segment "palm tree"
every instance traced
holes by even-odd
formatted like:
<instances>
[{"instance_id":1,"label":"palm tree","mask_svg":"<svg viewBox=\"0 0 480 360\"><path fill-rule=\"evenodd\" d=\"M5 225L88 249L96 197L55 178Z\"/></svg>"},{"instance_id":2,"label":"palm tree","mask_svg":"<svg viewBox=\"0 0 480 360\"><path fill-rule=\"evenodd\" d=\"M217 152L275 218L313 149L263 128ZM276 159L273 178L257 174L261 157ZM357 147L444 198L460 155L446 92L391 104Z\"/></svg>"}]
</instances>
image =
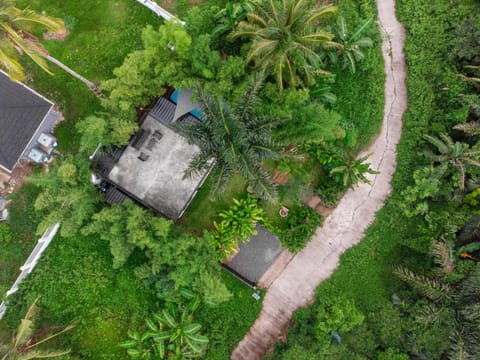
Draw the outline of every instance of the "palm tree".
<instances>
[{"instance_id":1,"label":"palm tree","mask_svg":"<svg viewBox=\"0 0 480 360\"><path fill-rule=\"evenodd\" d=\"M38 308L36 305L37 299L28 309L24 319L23 318L10 342L8 342L4 338L0 344L0 352L1 360L21 360L47 358L52 358L62 356L69 353L69 350L58 351L38 349L38 346L45 343L59 335L72 329L75 325L70 325L59 331L42 338L38 338L35 333L34 321L38 312Z\"/></svg>"},{"instance_id":2,"label":"palm tree","mask_svg":"<svg viewBox=\"0 0 480 360\"><path fill-rule=\"evenodd\" d=\"M445 280L448 274L446 270L434 272L434 276L430 277L416 274L410 270L400 267L394 273L410 285L429 301L428 305L423 306L417 316L417 321L424 323L431 323L444 321L445 326L448 326L450 333L450 348L447 355L447 359L476 359L480 351L480 329L477 324L480 319L480 264L477 264L474 271L464 279L454 284ZM434 252L436 263L442 262Z\"/></svg>"},{"instance_id":3,"label":"palm tree","mask_svg":"<svg viewBox=\"0 0 480 360\"><path fill-rule=\"evenodd\" d=\"M214 183L211 190L212 196L217 196L223 192L234 172L239 172L245 179L247 183L257 195L268 201L273 201L276 196L274 185L268 173L262 167L262 160L277 158L278 154L274 151L270 135L272 122L264 117L257 114L254 109L258 101L257 95L262 81L252 80L246 92L241 96L235 109L231 107L220 98L215 98L207 94L202 88L197 85L197 91L202 109L202 124L192 123L177 125L178 129L185 135L189 142L197 145L201 150L199 154L193 158L185 174L186 177L211 167L213 158L216 163L211 173Z\"/></svg>"},{"instance_id":4,"label":"palm tree","mask_svg":"<svg viewBox=\"0 0 480 360\"><path fill-rule=\"evenodd\" d=\"M428 135L424 135L424 139L437 148L438 153L435 154L428 152L425 154L430 157L434 162L452 167L460 172L459 183L460 190L464 191L466 178L467 165L472 165L476 167L480 167L480 162L478 158L480 151L470 149L470 145L459 142L454 142L448 134L442 133L437 137Z\"/></svg>"},{"instance_id":5,"label":"palm tree","mask_svg":"<svg viewBox=\"0 0 480 360\"><path fill-rule=\"evenodd\" d=\"M341 165L334 168L330 171L330 174L339 174L342 179L343 186L352 188L360 181L369 184L370 182L365 176L366 173L371 174L378 174L378 172L370 168L370 164L365 162L370 155L357 159L349 153L344 163Z\"/></svg>"},{"instance_id":6,"label":"palm tree","mask_svg":"<svg viewBox=\"0 0 480 360\"><path fill-rule=\"evenodd\" d=\"M88 80L55 58L51 57L35 36L31 34L31 31L37 29L45 29L54 32L60 32L65 30L63 21L60 19L39 14L32 10L28 9L19 9L15 7L15 0L0 0L0 65L14 81L24 81L24 70L19 61L19 56L24 54L29 57L47 73L52 74L48 68L46 60L55 64L84 83L98 95L99 94L98 85Z\"/></svg>"},{"instance_id":7,"label":"palm tree","mask_svg":"<svg viewBox=\"0 0 480 360\"><path fill-rule=\"evenodd\" d=\"M275 77L279 90L283 89L285 84L291 87L311 87L315 82L317 75L327 73L321 69L322 61L321 57L316 51L323 47L338 47L339 45L333 42L334 35L321 29L321 21L336 12L336 7L330 5L318 7L313 6L309 0L254 0L250 3L253 5L254 11L247 14L247 20L239 23L237 30L230 35L231 38L246 37L251 38L251 46L247 58L247 63L254 62L256 68L267 74Z\"/></svg>"},{"instance_id":8,"label":"palm tree","mask_svg":"<svg viewBox=\"0 0 480 360\"><path fill-rule=\"evenodd\" d=\"M335 41L341 45L340 47L326 51L326 54L332 63L336 63L341 60L343 69L348 68L350 69L351 73L355 73L356 69L356 63L364 59L363 49L371 47L373 43L372 39L368 37L361 37L363 32L368 28L372 21L371 19L364 22L353 34L349 34L345 18L342 16L337 17L337 26L335 29Z\"/></svg>"}]
</instances>

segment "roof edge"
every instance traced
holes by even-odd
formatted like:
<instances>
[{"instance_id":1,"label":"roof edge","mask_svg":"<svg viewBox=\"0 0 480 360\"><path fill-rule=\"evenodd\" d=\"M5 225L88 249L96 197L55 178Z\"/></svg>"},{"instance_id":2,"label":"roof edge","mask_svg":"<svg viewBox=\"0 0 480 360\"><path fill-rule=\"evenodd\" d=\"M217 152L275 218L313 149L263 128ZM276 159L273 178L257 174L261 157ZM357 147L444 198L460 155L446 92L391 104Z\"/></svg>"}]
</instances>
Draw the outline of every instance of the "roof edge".
<instances>
[{"instance_id":1,"label":"roof edge","mask_svg":"<svg viewBox=\"0 0 480 360\"><path fill-rule=\"evenodd\" d=\"M0 69L0 73L1 73L8 77L10 81L19 84L32 93L41 98L47 102L51 104L52 107L54 104L52 101L46 98L42 95L28 86L22 82L18 81L15 81L11 80L10 76L4 71ZM51 110L50 108L49 112Z\"/></svg>"}]
</instances>

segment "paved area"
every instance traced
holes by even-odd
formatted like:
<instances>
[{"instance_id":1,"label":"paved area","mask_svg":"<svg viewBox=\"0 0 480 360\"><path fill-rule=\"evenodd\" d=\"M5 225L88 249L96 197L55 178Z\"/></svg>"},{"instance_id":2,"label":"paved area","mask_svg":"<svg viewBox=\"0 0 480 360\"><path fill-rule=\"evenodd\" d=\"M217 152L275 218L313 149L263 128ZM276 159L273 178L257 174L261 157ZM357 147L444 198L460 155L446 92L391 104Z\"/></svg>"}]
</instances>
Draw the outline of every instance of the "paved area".
<instances>
[{"instance_id":1,"label":"paved area","mask_svg":"<svg viewBox=\"0 0 480 360\"><path fill-rule=\"evenodd\" d=\"M257 235L251 236L249 241L246 243L240 242L239 247L239 252L227 265L234 270L255 284L268 269L282 251L281 245L276 235L270 232L263 226L258 225L256 227Z\"/></svg>"},{"instance_id":2,"label":"paved area","mask_svg":"<svg viewBox=\"0 0 480 360\"><path fill-rule=\"evenodd\" d=\"M306 248L293 257L280 275L271 283L263 302L263 307L259 317L243 340L238 345L230 357L234 360L251 360L262 359L266 351L285 334L290 322L293 311L308 304L313 297L317 285L330 276L338 265L339 256L346 250L361 240L364 231L374 219L376 211L382 207L391 190L390 182L396 167L396 146L400 138L402 125L402 117L407 105L407 94L405 82L406 68L403 50L405 31L396 18L394 0L377 0L379 20L383 35L382 50L385 62L386 77L384 118L381 132L375 141L361 156L371 153L370 161L374 169L379 170L380 174L370 176L371 184L362 184L354 190L349 190L335 209L326 220L323 227L318 229Z\"/></svg>"}]
</instances>

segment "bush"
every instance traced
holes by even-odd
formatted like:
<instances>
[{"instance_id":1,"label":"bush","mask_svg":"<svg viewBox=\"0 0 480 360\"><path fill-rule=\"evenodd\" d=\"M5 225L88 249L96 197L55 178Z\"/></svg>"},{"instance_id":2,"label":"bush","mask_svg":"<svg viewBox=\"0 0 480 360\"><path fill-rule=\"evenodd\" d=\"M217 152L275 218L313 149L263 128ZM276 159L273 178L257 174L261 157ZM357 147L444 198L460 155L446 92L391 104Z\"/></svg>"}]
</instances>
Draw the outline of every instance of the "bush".
<instances>
[{"instance_id":1,"label":"bush","mask_svg":"<svg viewBox=\"0 0 480 360\"><path fill-rule=\"evenodd\" d=\"M280 222L278 227L275 229L282 245L294 253L302 249L314 233L317 227L321 225L322 221L322 217L313 209L298 204L297 206L290 208L287 216Z\"/></svg>"}]
</instances>

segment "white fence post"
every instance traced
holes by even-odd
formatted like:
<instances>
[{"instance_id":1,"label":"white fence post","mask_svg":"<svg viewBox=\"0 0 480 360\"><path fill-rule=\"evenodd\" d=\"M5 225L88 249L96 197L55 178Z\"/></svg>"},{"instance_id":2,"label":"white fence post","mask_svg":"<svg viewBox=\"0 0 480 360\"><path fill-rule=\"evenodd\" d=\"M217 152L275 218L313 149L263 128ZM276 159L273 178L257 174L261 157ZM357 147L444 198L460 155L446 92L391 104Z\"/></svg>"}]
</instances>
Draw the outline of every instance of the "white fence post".
<instances>
[{"instance_id":1,"label":"white fence post","mask_svg":"<svg viewBox=\"0 0 480 360\"><path fill-rule=\"evenodd\" d=\"M156 13L159 16L168 21L173 19L173 20L185 25L185 22L182 21L158 5L155 1L149 0L136 0L140 3Z\"/></svg>"},{"instance_id":2,"label":"white fence post","mask_svg":"<svg viewBox=\"0 0 480 360\"><path fill-rule=\"evenodd\" d=\"M21 282L34 268L38 262L42 254L47 248L57 232L59 228L60 224L58 223L47 229L40 239L23 266L20 267L21 272L20 274L10 289L6 293L7 297L13 294L18 290L18 286ZM3 301L0 305L0 320L2 319L6 311L6 305Z\"/></svg>"}]
</instances>

